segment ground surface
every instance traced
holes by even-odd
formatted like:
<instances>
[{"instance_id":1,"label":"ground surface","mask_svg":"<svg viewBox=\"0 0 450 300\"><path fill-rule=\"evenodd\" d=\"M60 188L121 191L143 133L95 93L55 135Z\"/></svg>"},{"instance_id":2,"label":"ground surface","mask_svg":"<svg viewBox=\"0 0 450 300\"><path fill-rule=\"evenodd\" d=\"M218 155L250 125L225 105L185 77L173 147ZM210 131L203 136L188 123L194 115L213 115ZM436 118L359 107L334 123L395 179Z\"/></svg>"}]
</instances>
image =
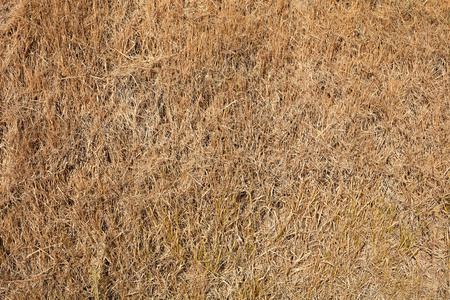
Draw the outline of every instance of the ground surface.
<instances>
[{"instance_id":1,"label":"ground surface","mask_svg":"<svg viewBox=\"0 0 450 300\"><path fill-rule=\"evenodd\" d=\"M1 0L0 5L0 299L145 299L149 298L240 299L319 299L342 298L379 299L449 299L450 293L450 5L448 1L354 0L255 1L177 0L117 1L83 0L15 1Z\"/></svg>"}]
</instances>

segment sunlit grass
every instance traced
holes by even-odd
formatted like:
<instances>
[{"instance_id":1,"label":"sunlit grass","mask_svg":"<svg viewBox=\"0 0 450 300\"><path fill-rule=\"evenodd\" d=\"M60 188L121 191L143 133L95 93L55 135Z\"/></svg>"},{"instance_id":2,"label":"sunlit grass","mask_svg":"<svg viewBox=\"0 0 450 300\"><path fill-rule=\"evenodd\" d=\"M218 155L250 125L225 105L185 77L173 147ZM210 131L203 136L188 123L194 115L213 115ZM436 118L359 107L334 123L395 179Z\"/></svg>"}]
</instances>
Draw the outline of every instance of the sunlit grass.
<instances>
[{"instance_id":1,"label":"sunlit grass","mask_svg":"<svg viewBox=\"0 0 450 300\"><path fill-rule=\"evenodd\" d=\"M327 299L331 298L420 299L449 298L450 156L449 4L439 1L177 1L5 1L0 4L0 298L11 299L149 299Z\"/></svg>"}]
</instances>

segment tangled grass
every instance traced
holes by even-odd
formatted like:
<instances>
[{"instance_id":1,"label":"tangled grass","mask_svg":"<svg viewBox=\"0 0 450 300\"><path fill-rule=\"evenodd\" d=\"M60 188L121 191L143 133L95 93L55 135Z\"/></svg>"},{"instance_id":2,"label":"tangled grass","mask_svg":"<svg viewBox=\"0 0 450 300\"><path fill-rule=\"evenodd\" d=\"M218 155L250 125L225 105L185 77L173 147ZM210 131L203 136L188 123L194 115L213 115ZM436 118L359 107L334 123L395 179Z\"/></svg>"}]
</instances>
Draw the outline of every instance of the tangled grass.
<instances>
[{"instance_id":1,"label":"tangled grass","mask_svg":"<svg viewBox=\"0 0 450 300\"><path fill-rule=\"evenodd\" d=\"M170 299L255 299L318 299L341 298L396 299L449 299L450 286L450 5L448 1L352 0L267 0L191 0L77 0L21 1L1 0L0 13L0 298L5 299Z\"/></svg>"}]
</instances>

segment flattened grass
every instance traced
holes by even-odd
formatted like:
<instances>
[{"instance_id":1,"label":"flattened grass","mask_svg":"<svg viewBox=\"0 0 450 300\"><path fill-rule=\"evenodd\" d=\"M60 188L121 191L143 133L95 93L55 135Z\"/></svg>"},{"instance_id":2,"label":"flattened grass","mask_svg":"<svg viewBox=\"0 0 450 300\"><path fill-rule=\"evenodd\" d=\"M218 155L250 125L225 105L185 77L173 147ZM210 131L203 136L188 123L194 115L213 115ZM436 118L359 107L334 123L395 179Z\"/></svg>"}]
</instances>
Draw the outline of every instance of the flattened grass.
<instances>
[{"instance_id":1,"label":"flattened grass","mask_svg":"<svg viewBox=\"0 0 450 300\"><path fill-rule=\"evenodd\" d=\"M450 6L446 1L195 1L5 1L0 3L0 296L7 299L78 298L104 299L143 298L287 298L381 298L449 298L450 118L449 76Z\"/></svg>"}]
</instances>

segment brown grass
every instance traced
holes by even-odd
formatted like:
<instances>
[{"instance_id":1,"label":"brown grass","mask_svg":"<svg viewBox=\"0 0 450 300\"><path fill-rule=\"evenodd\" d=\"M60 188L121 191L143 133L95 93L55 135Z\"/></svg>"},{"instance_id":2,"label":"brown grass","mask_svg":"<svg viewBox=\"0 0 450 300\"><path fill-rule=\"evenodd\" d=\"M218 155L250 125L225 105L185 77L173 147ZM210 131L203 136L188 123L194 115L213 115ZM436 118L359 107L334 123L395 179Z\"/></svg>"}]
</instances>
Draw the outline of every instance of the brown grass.
<instances>
[{"instance_id":1,"label":"brown grass","mask_svg":"<svg viewBox=\"0 0 450 300\"><path fill-rule=\"evenodd\" d=\"M271 1L81 0L20 1L0 0L0 299L145 299L149 298L200 299L319 299L342 298L387 299L449 299L450 292L450 3L442 0L324 0Z\"/></svg>"}]
</instances>

